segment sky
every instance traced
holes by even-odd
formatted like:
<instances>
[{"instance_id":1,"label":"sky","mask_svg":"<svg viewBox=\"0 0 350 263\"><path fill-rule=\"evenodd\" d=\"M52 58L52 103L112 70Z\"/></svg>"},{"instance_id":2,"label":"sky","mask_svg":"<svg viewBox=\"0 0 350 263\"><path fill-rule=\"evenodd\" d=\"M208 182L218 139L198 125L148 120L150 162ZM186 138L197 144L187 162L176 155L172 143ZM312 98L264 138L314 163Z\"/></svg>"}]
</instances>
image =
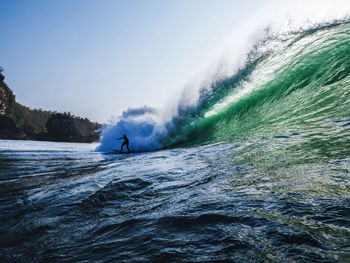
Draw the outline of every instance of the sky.
<instances>
[{"instance_id":1,"label":"sky","mask_svg":"<svg viewBox=\"0 0 350 263\"><path fill-rule=\"evenodd\" d=\"M89 118L94 121L106 122L113 116L119 116L125 109L146 105L154 107L163 107L178 90L182 89L190 77L206 64L208 60L221 49L233 30L244 23L268 1L198 0L179 0L175 1L151 0L147 1L139 0L124 1L120 0L30 0L0 0L0 66L4 68L5 81L15 93L17 101L31 108L70 112L75 115Z\"/></svg>"},{"instance_id":2,"label":"sky","mask_svg":"<svg viewBox=\"0 0 350 263\"><path fill-rule=\"evenodd\" d=\"M99 122L107 122L120 115L129 108L141 107L145 105L158 108L166 107L188 83L190 79L210 64L228 45L241 42L244 28L262 14L268 18L276 15L276 3L283 5L288 2L295 6L296 0L176 0L0 0L0 65L5 71L6 82L13 91L18 102L31 108L67 112ZM330 10L326 4L331 4L341 11L348 0L316 1L300 1L299 10L304 10L304 3L309 3L309 14L315 14L317 8L327 14Z\"/></svg>"}]
</instances>

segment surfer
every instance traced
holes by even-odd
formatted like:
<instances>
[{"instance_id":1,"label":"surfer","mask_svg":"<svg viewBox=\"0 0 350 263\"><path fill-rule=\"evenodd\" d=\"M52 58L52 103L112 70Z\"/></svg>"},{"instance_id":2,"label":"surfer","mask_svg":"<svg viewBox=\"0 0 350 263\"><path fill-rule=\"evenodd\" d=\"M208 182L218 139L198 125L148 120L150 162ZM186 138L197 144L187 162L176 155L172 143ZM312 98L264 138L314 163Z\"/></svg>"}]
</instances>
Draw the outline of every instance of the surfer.
<instances>
[{"instance_id":1,"label":"surfer","mask_svg":"<svg viewBox=\"0 0 350 263\"><path fill-rule=\"evenodd\" d=\"M124 145L127 147L128 151L129 152L130 152L129 145L129 140L125 134L123 136L117 139L118 140L124 139L122 140L124 140L121 146L121 153L123 150Z\"/></svg>"}]
</instances>

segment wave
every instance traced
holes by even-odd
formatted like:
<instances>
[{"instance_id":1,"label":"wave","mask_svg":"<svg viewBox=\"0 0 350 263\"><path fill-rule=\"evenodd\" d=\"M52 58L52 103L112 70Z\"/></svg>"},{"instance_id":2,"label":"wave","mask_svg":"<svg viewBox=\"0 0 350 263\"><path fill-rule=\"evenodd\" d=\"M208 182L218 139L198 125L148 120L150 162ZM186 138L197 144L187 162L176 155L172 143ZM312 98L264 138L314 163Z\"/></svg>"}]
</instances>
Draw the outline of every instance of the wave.
<instances>
[{"instance_id":1,"label":"wave","mask_svg":"<svg viewBox=\"0 0 350 263\"><path fill-rule=\"evenodd\" d=\"M252 48L244 57L245 64L230 76L218 77L217 71L209 84L203 85L198 89L193 103L189 103L186 91L177 104L175 114L169 117L162 111L146 106L139 108L126 110L115 124L104 127L101 138L101 143L96 150L107 151L120 145L115 139L123 134L127 134L131 142L131 148L136 151L147 151L183 145L206 144L223 141L234 141L240 138L254 138L262 136L285 133L299 133L307 128L322 127L330 121L335 121L349 116L350 60L350 24L348 20L344 19L297 30L277 34L271 32L267 29L263 38L255 43Z\"/></svg>"}]
</instances>

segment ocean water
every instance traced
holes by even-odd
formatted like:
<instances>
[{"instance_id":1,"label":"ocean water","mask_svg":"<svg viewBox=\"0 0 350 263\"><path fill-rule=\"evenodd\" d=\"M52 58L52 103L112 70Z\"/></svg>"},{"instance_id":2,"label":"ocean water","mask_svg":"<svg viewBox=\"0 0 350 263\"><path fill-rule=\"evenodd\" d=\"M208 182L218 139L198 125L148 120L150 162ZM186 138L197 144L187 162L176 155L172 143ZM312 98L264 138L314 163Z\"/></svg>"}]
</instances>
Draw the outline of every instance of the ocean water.
<instances>
[{"instance_id":1,"label":"ocean water","mask_svg":"<svg viewBox=\"0 0 350 263\"><path fill-rule=\"evenodd\" d=\"M81 144L19 141L0 141L0 262L239 262L350 262L350 164L349 149L331 148L327 145L312 147L302 154L299 148L309 140L301 134L289 135L272 138L263 138L248 142L224 143L202 146L177 148L153 152L124 155L107 154L93 151L94 145ZM294 156L288 149L293 149Z\"/></svg>"},{"instance_id":2,"label":"ocean water","mask_svg":"<svg viewBox=\"0 0 350 263\"><path fill-rule=\"evenodd\" d=\"M104 128L100 145L20 141L0 141L0 262L350 262L350 22L337 21L279 35L269 35L248 54L245 66L231 76L220 79L199 90L200 96L193 106L180 101L175 115L167 119L159 119L159 112L148 107L125 111L118 122ZM116 139L124 133L128 134L131 148L139 153L117 155L109 152L111 148L120 147Z\"/></svg>"}]
</instances>

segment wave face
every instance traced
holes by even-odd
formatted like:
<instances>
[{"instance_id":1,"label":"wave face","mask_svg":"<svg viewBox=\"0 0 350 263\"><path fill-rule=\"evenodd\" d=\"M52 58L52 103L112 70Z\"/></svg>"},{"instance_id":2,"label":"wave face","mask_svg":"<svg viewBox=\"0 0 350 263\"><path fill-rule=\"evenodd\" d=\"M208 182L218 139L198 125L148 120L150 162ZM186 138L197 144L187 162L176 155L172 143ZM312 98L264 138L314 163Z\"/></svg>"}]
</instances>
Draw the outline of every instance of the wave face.
<instances>
[{"instance_id":1,"label":"wave face","mask_svg":"<svg viewBox=\"0 0 350 263\"><path fill-rule=\"evenodd\" d=\"M98 150L105 151L117 146L115 139L125 133L131 139L131 146L134 150L143 151L167 148L172 146L208 144L225 141L247 140L269 136L277 136L281 134L294 134L299 133L308 134L326 131L336 133L345 132L338 127L346 127L350 124L349 113L350 96L350 22L345 21L324 25L320 25L309 29L280 34L268 34L263 40L258 42L246 57L246 64L239 71L230 76L211 83L210 87L199 89L198 101L193 105L189 105L180 101L175 115L167 120L163 118L161 112L147 107L125 111L117 124L105 127ZM342 123L333 129L329 129L331 122Z\"/></svg>"}]
</instances>

